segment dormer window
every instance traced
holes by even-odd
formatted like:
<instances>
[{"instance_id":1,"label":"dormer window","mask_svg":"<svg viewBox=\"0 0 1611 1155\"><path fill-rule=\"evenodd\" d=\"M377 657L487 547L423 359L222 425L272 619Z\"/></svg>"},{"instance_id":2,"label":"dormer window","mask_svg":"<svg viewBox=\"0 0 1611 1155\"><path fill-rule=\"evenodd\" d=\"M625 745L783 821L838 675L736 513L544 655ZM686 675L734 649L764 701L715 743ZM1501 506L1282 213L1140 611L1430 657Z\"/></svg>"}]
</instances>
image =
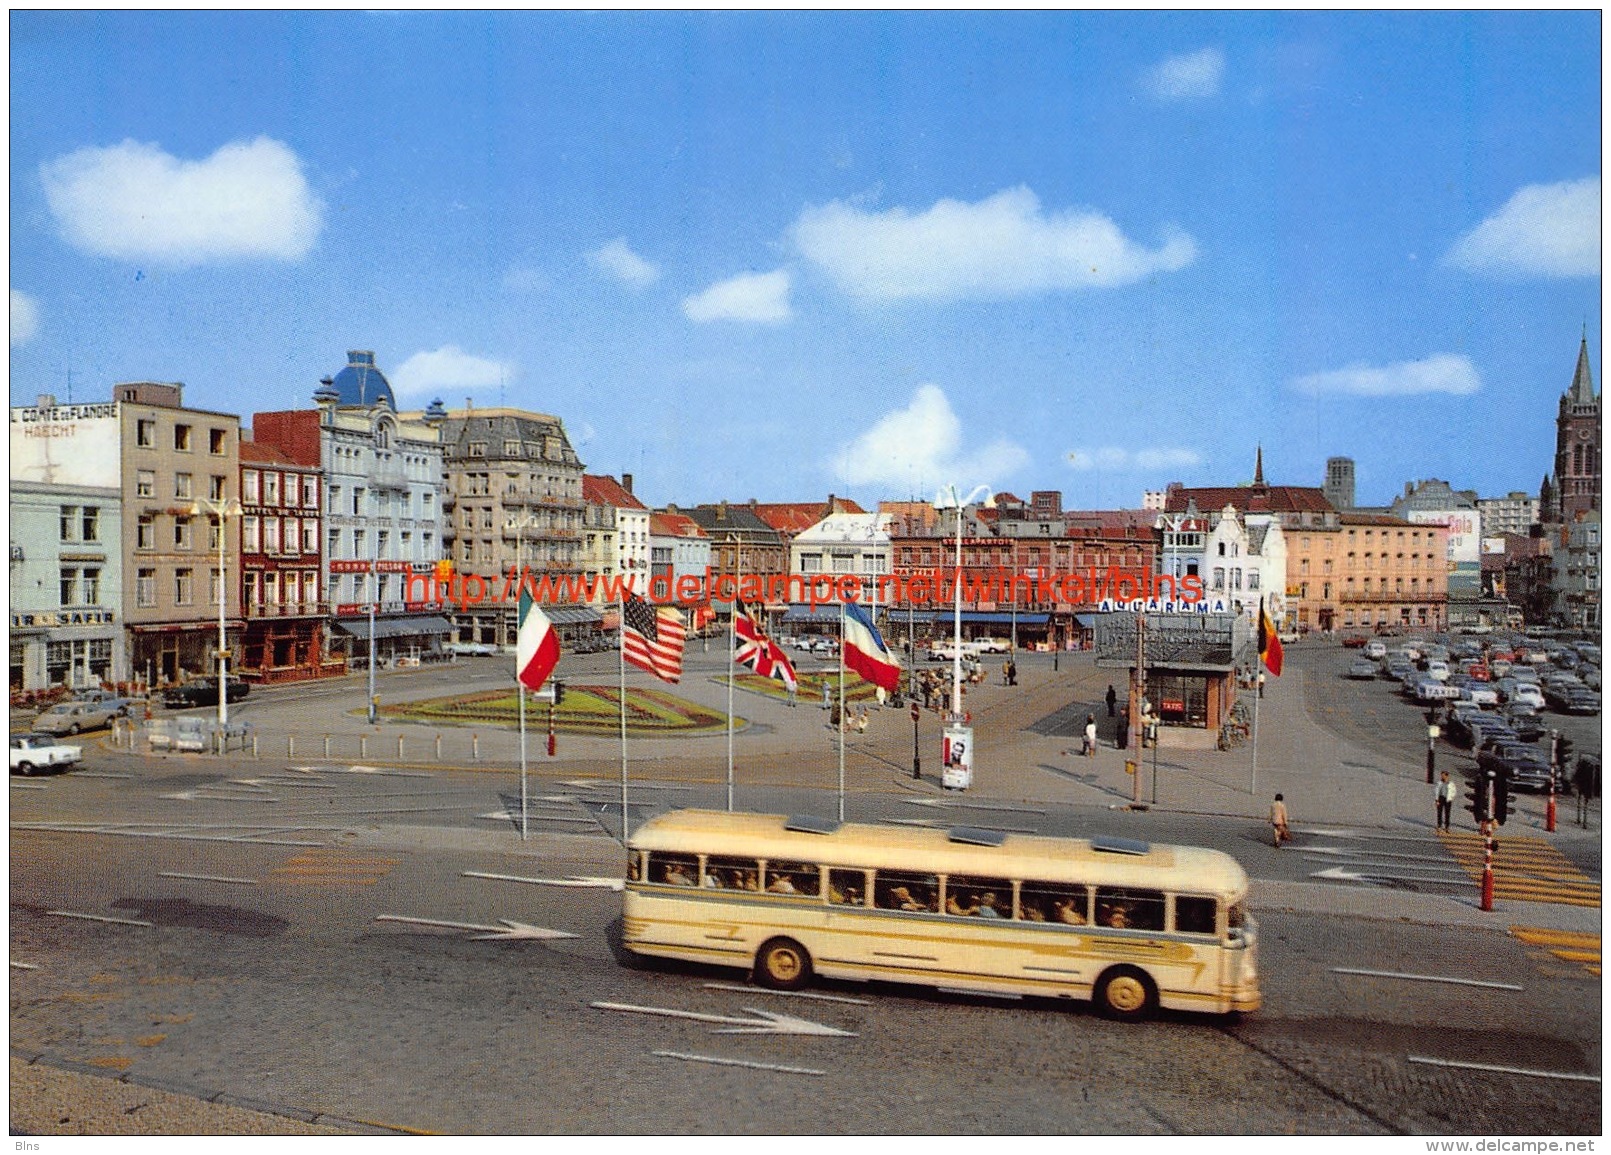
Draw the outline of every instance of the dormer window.
<instances>
[{"instance_id":1,"label":"dormer window","mask_svg":"<svg viewBox=\"0 0 1611 1155\"><path fill-rule=\"evenodd\" d=\"M377 425L375 435L375 445L377 449L383 450L391 448L392 436L391 422L383 422Z\"/></svg>"}]
</instances>

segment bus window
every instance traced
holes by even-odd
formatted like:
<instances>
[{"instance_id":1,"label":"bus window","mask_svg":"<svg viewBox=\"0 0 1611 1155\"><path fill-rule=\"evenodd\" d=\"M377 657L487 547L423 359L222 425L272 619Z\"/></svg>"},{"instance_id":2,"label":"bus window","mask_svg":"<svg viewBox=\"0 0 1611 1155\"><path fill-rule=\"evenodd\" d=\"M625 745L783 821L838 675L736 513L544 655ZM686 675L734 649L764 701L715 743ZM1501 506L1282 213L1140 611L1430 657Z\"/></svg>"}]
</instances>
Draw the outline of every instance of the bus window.
<instances>
[{"instance_id":1,"label":"bus window","mask_svg":"<svg viewBox=\"0 0 1611 1155\"><path fill-rule=\"evenodd\" d=\"M1214 898L1177 895L1174 899L1174 928L1177 932L1213 935L1216 931L1217 902Z\"/></svg>"},{"instance_id":2,"label":"bus window","mask_svg":"<svg viewBox=\"0 0 1611 1155\"><path fill-rule=\"evenodd\" d=\"M641 852L631 851L628 855L626 874L626 881L638 881L642 878L641 869Z\"/></svg>"},{"instance_id":3,"label":"bus window","mask_svg":"<svg viewBox=\"0 0 1611 1155\"><path fill-rule=\"evenodd\" d=\"M1151 931L1162 931L1164 927L1164 897L1161 892L1134 888L1098 887L1096 895L1097 925L1120 929Z\"/></svg>"},{"instance_id":4,"label":"bus window","mask_svg":"<svg viewBox=\"0 0 1611 1155\"><path fill-rule=\"evenodd\" d=\"M756 859L710 856L707 860L705 885L725 889L754 891L759 889L759 864Z\"/></svg>"},{"instance_id":5,"label":"bus window","mask_svg":"<svg viewBox=\"0 0 1611 1155\"><path fill-rule=\"evenodd\" d=\"M683 886L695 886L698 875L698 863L697 856L685 854L655 853L650 861L650 881L665 884Z\"/></svg>"},{"instance_id":6,"label":"bus window","mask_svg":"<svg viewBox=\"0 0 1611 1155\"><path fill-rule=\"evenodd\" d=\"M938 912L938 878L931 874L912 873L893 871L886 872L880 871L876 877L874 893L875 905L881 909L914 912Z\"/></svg>"},{"instance_id":7,"label":"bus window","mask_svg":"<svg viewBox=\"0 0 1611 1155\"><path fill-rule=\"evenodd\" d=\"M829 903L842 905L865 906L866 882L865 871L852 869L834 868L829 870Z\"/></svg>"},{"instance_id":8,"label":"bus window","mask_svg":"<svg viewBox=\"0 0 1611 1155\"><path fill-rule=\"evenodd\" d=\"M820 870L816 865L788 862L772 862L765 865L765 890L772 893L809 895L814 897L820 895Z\"/></svg>"},{"instance_id":9,"label":"bus window","mask_svg":"<svg viewBox=\"0 0 1611 1155\"><path fill-rule=\"evenodd\" d=\"M945 911L951 915L992 918L1011 918L1011 881L994 878L953 876L946 879Z\"/></svg>"},{"instance_id":10,"label":"bus window","mask_svg":"<svg viewBox=\"0 0 1611 1155\"><path fill-rule=\"evenodd\" d=\"M1076 884L1040 882L1025 882L1021 888L1019 918L1026 921L1049 922L1070 925L1086 925L1089 921L1088 897L1086 887Z\"/></svg>"}]
</instances>

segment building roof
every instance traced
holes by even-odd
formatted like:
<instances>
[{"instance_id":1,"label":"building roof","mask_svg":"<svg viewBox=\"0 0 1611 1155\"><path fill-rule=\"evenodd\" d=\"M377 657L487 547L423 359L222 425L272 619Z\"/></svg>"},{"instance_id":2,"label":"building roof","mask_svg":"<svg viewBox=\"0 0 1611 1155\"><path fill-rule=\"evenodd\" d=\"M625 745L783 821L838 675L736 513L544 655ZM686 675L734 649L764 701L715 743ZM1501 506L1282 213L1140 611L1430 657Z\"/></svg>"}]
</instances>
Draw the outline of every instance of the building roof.
<instances>
[{"instance_id":1,"label":"building roof","mask_svg":"<svg viewBox=\"0 0 1611 1155\"><path fill-rule=\"evenodd\" d=\"M652 512L650 519L650 534L664 536L694 538L708 538L709 536L693 519L682 513Z\"/></svg>"},{"instance_id":2,"label":"building roof","mask_svg":"<svg viewBox=\"0 0 1611 1155\"><path fill-rule=\"evenodd\" d=\"M804 531L833 513L866 513L859 504L848 498L840 498L830 494L826 502L774 503L758 503L752 500L748 505L761 520L783 535L792 536Z\"/></svg>"},{"instance_id":3,"label":"building roof","mask_svg":"<svg viewBox=\"0 0 1611 1155\"><path fill-rule=\"evenodd\" d=\"M1321 488L1279 485L1248 485L1229 487L1205 487L1199 488L1171 487L1166 495L1165 508L1166 512L1183 512L1189 501L1194 501L1199 509L1212 510L1232 505L1240 512L1301 513L1305 512L1326 513L1335 510Z\"/></svg>"},{"instance_id":4,"label":"building roof","mask_svg":"<svg viewBox=\"0 0 1611 1155\"><path fill-rule=\"evenodd\" d=\"M611 476L582 474L582 494L584 501L592 504L610 506L620 509L644 511L648 508Z\"/></svg>"},{"instance_id":5,"label":"building roof","mask_svg":"<svg viewBox=\"0 0 1611 1155\"><path fill-rule=\"evenodd\" d=\"M299 470L317 470L318 466L297 462L273 444L243 438L239 444L239 455L242 465L254 465L263 464Z\"/></svg>"},{"instance_id":6,"label":"building roof","mask_svg":"<svg viewBox=\"0 0 1611 1155\"><path fill-rule=\"evenodd\" d=\"M1070 528L1109 530L1142 529L1150 532L1155 526L1159 511L1142 509L1118 509L1114 510L1067 511L1062 515ZM1167 511L1178 513L1186 511L1186 503L1182 501L1178 509L1172 506Z\"/></svg>"},{"instance_id":7,"label":"building roof","mask_svg":"<svg viewBox=\"0 0 1611 1155\"><path fill-rule=\"evenodd\" d=\"M1596 400L1589 360L1585 333L1582 342L1572 385L1568 395L1568 401L1573 405L1593 405Z\"/></svg>"},{"instance_id":8,"label":"building roof","mask_svg":"<svg viewBox=\"0 0 1611 1155\"><path fill-rule=\"evenodd\" d=\"M712 537L728 537L741 534L752 540L769 540L776 543L780 537L778 531L759 516L751 505L721 502L713 505L702 505L686 510L678 510L690 518Z\"/></svg>"},{"instance_id":9,"label":"building roof","mask_svg":"<svg viewBox=\"0 0 1611 1155\"><path fill-rule=\"evenodd\" d=\"M337 394L336 404L344 406L366 406L384 402L395 410L395 398L388 381L376 366L374 353L370 351L349 351L349 363L332 379L331 386Z\"/></svg>"},{"instance_id":10,"label":"building roof","mask_svg":"<svg viewBox=\"0 0 1611 1155\"><path fill-rule=\"evenodd\" d=\"M1422 522L1414 522L1388 514L1365 513L1356 511L1344 511L1339 514L1339 524L1391 528L1397 527L1410 528L1446 528L1438 523Z\"/></svg>"}]
</instances>

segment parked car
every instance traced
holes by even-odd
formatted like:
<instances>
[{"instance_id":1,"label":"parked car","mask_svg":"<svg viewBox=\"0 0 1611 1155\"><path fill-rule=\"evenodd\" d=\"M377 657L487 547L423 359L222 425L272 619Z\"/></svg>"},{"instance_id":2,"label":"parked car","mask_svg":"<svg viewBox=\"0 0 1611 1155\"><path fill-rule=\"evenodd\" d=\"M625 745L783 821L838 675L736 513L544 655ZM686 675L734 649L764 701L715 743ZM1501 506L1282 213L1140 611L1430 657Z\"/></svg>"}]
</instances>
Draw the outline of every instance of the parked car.
<instances>
[{"instance_id":1,"label":"parked car","mask_svg":"<svg viewBox=\"0 0 1611 1155\"><path fill-rule=\"evenodd\" d=\"M75 735L83 731L109 726L120 713L116 707L101 703L66 701L51 707L36 717L31 725L34 732L55 735Z\"/></svg>"},{"instance_id":2,"label":"parked car","mask_svg":"<svg viewBox=\"0 0 1611 1155\"><path fill-rule=\"evenodd\" d=\"M1345 673L1345 677L1352 679L1373 680L1377 674L1376 664L1366 659L1360 658L1351 662Z\"/></svg>"},{"instance_id":3,"label":"parked car","mask_svg":"<svg viewBox=\"0 0 1611 1155\"><path fill-rule=\"evenodd\" d=\"M1358 649L1365 648L1369 641L1365 635L1355 633L1351 633L1343 636L1341 643L1344 648Z\"/></svg>"},{"instance_id":4,"label":"parked car","mask_svg":"<svg viewBox=\"0 0 1611 1155\"><path fill-rule=\"evenodd\" d=\"M498 652L498 646L492 643L464 642L448 642L445 647L448 652L460 656L495 656ZM216 693L213 701L216 702Z\"/></svg>"},{"instance_id":5,"label":"parked car","mask_svg":"<svg viewBox=\"0 0 1611 1155\"><path fill-rule=\"evenodd\" d=\"M1598 714L1602 708L1600 694L1585 687L1572 687L1565 690L1556 708L1562 713L1582 715Z\"/></svg>"},{"instance_id":6,"label":"parked car","mask_svg":"<svg viewBox=\"0 0 1611 1155\"><path fill-rule=\"evenodd\" d=\"M1503 718L1520 740L1526 742L1534 742L1543 736L1546 731L1543 725L1539 720L1535 709L1523 703L1511 703L1499 716Z\"/></svg>"},{"instance_id":7,"label":"parked car","mask_svg":"<svg viewBox=\"0 0 1611 1155\"><path fill-rule=\"evenodd\" d=\"M1491 687L1478 683L1470 682L1460 684L1456 686L1461 695L1461 700L1470 702L1480 707L1495 707L1499 704L1498 695Z\"/></svg>"},{"instance_id":8,"label":"parked car","mask_svg":"<svg viewBox=\"0 0 1611 1155\"><path fill-rule=\"evenodd\" d=\"M964 643L965 651L970 645L976 654L997 653L1009 653L1013 649L1010 640L995 638L986 638Z\"/></svg>"},{"instance_id":9,"label":"parked car","mask_svg":"<svg viewBox=\"0 0 1611 1155\"><path fill-rule=\"evenodd\" d=\"M812 652L822 654L832 654L837 652L838 646L837 640L826 636L815 638L811 647Z\"/></svg>"},{"instance_id":10,"label":"parked car","mask_svg":"<svg viewBox=\"0 0 1611 1155\"><path fill-rule=\"evenodd\" d=\"M1374 640L1364 643L1363 652L1365 657L1374 660L1379 660L1387 657L1387 649L1384 643Z\"/></svg>"},{"instance_id":11,"label":"parked car","mask_svg":"<svg viewBox=\"0 0 1611 1155\"><path fill-rule=\"evenodd\" d=\"M1428 677L1441 682L1447 682L1450 676L1450 672L1446 661L1428 658L1425 671Z\"/></svg>"},{"instance_id":12,"label":"parked car","mask_svg":"<svg viewBox=\"0 0 1611 1155\"><path fill-rule=\"evenodd\" d=\"M118 696L99 688L85 688L74 692L72 697L74 701L98 704L114 710L118 716L127 716L137 704L133 699Z\"/></svg>"},{"instance_id":13,"label":"parked car","mask_svg":"<svg viewBox=\"0 0 1611 1155\"><path fill-rule=\"evenodd\" d=\"M216 679L207 677L165 691L162 698L163 704L170 708L188 708L218 705L218 688ZM227 701L235 702L245 698L249 692L249 684L243 681L231 679L228 684Z\"/></svg>"},{"instance_id":14,"label":"parked car","mask_svg":"<svg viewBox=\"0 0 1611 1155\"><path fill-rule=\"evenodd\" d=\"M82 760L82 747L58 742L52 735L40 733L13 734L10 740L10 769L13 773L29 777L46 770L64 771Z\"/></svg>"},{"instance_id":15,"label":"parked car","mask_svg":"<svg viewBox=\"0 0 1611 1155\"><path fill-rule=\"evenodd\" d=\"M1528 748L1511 748L1504 752L1486 751L1479 753L1476 766L1478 771L1494 770L1497 774L1508 775L1510 787L1513 791L1537 793L1550 791L1554 779L1553 772L1546 764L1521 756L1517 750Z\"/></svg>"}]
</instances>

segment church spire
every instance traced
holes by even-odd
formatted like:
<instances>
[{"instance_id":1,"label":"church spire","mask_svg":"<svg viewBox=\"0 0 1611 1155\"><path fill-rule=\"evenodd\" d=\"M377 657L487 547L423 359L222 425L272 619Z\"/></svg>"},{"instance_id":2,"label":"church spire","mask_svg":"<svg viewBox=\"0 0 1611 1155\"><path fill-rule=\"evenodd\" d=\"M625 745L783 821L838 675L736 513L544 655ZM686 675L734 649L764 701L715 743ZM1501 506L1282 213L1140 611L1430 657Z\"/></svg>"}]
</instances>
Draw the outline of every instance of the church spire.
<instances>
[{"instance_id":1,"label":"church spire","mask_svg":"<svg viewBox=\"0 0 1611 1155\"><path fill-rule=\"evenodd\" d=\"M1580 352L1569 397L1569 403L1573 405L1591 405L1596 401L1588 354L1585 332L1580 345Z\"/></svg>"},{"instance_id":2,"label":"church spire","mask_svg":"<svg viewBox=\"0 0 1611 1155\"><path fill-rule=\"evenodd\" d=\"M1257 449L1255 473L1253 483L1253 488L1264 488L1266 485L1263 472L1262 457L1262 445L1259 445Z\"/></svg>"}]
</instances>

